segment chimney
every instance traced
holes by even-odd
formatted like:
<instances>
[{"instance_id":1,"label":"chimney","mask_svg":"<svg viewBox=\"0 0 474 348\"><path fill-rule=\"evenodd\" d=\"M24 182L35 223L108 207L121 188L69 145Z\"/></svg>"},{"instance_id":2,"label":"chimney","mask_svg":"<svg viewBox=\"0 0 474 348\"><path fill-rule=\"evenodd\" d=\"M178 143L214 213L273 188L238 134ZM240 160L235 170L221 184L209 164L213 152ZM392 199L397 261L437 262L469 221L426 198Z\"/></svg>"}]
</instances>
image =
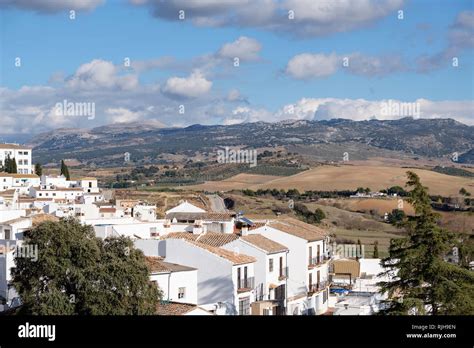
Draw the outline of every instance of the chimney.
<instances>
[{"instance_id":1,"label":"chimney","mask_svg":"<svg viewBox=\"0 0 474 348\"><path fill-rule=\"evenodd\" d=\"M248 234L248 228L247 226L243 226L241 229L241 235L243 236L247 236Z\"/></svg>"},{"instance_id":2,"label":"chimney","mask_svg":"<svg viewBox=\"0 0 474 348\"><path fill-rule=\"evenodd\" d=\"M193 227L193 234L199 234L203 233L202 221L200 220L195 220Z\"/></svg>"}]
</instances>

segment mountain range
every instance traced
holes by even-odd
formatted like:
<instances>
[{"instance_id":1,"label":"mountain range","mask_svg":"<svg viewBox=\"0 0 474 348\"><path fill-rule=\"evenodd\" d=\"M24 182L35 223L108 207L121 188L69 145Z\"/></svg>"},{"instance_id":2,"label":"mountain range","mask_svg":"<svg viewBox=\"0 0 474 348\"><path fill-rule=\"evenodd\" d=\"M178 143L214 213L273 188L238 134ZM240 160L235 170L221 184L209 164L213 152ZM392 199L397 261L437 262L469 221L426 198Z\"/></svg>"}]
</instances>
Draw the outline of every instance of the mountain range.
<instances>
[{"instance_id":1,"label":"mountain range","mask_svg":"<svg viewBox=\"0 0 474 348\"><path fill-rule=\"evenodd\" d=\"M157 123L132 123L107 125L91 129L58 129L35 136L28 143L34 147L35 160L43 163L56 162L64 158L74 158L83 163L100 163L107 166L122 163L124 152L129 152L134 159L149 158L152 162L160 154L173 154L192 155L196 153L213 153L218 147L231 146L243 146L255 148L282 146L286 147L323 145L327 147L333 145L356 144L373 149L395 151L415 156L435 158L451 158L455 153L459 163L474 163L474 126L468 126L451 119L423 119L404 118L397 120L383 120L355 121L344 119L336 119L320 121L297 120L272 123L261 122L230 125L193 125L183 128L163 128Z\"/></svg>"}]
</instances>

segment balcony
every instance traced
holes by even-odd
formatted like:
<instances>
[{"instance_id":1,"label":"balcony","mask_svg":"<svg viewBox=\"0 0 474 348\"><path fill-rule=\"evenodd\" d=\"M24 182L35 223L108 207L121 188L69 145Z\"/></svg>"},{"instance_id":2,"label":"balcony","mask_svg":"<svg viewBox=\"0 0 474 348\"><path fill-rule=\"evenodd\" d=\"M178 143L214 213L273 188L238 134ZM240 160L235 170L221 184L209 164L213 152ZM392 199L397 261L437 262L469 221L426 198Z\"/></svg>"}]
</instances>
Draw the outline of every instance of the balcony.
<instances>
[{"instance_id":1,"label":"balcony","mask_svg":"<svg viewBox=\"0 0 474 348\"><path fill-rule=\"evenodd\" d=\"M288 267L284 267L279 269L279 276L278 278L280 281L285 279L288 278L288 269L289 271Z\"/></svg>"},{"instance_id":2,"label":"balcony","mask_svg":"<svg viewBox=\"0 0 474 348\"><path fill-rule=\"evenodd\" d=\"M323 281L309 286L308 287L308 296L312 296L315 293L322 291L328 287L329 283L328 281Z\"/></svg>"},{"instance_id":3,"label":"balcony","mask_svg":"<svg viewBox=\"0 0 474 348\"><path fill-rule=\"evenodd\" d=\"M246 292L251 290L254 289L254 277L249 277L245 278L239 279L237 281L237 292Z\"/></svg>"},{"instance_id":4,"label":"balcony","mask_svg":"<svg viewBox=\"0 0 474 348\"><path fill-rule=\"evenodd\" d=\"M323 264L329 260L330 260L330 257L328 256L324 256L324 255L322 256L309 258L308 261L308 269L310 269Z\"/></svg>"}]
</instances>

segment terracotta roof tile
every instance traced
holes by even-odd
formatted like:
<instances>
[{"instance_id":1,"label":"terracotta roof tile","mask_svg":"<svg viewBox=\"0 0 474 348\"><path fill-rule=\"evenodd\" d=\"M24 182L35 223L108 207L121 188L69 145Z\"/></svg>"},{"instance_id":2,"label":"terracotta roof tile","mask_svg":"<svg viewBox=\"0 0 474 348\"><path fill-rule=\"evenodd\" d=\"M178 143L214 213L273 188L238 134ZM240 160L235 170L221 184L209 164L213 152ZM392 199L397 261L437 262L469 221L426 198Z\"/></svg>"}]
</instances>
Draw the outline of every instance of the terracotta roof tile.
<instances>
[{"instance_id":1,"label":"terracotta roof tile","mask_svg":"<svg viewBox=\"0 0 474 348\"><path fill-rule=\"evenodd\" d=\"M275 253L285 251L289 249L285 246L281 244L271 240L261 235L257 234L253 234L253 235L242 236L241 239L248 243L253 245L263 250L268 253Z\"/></svg>"},{"instance_id":2,"label":"terracotta roof tile","mask_svg":"<svg viewBox=\"0 0 474 348\"><path fill-rule=\"evenodd\" d=\"M182 265L167 262L163 261L163 258L159 257L145 257L145 261L148 268L151 273L157 273L164 272L168 273L170 272L191 271L196 270L196 268L194 268Z\"/></svg>"},{"instance_id":3,"label":"terracotta roof tile","mask_svg":"<svg viewBox=\"0 0 474 348\"><path fill-rule=\"evenodd\" d=\"M239 253L235 253L235 252L216 247L193 241L186 241L208 251L213 254L225 259L231 262L235 265L237 265L256 262L256 259L254 257Z\"/></svg>"},{"instance_id":4,"label":"terracotta roof tile","mask_svg":"<svg viewBox=\"0 0 474 348\"><path fill-rule=\"evenodd\" d=\"M160 239L182 239L195 241L198 237L200 235L196 235L189 232L172 232L160 237Z\"/></svg>"},{"instance_id":5,"label":"terracotta roof tile","mask_svg":"<svg viewBox=\"0 0 474 348\"><path fill-rule=\"evenodd\" d=\"M308 224L293 218L284 218L282 219L274 220L268 223L268 226L279 230L284 232L309 241L315 241L324 239L327 235L327 232L320 228L310 224Z\"/></svg>"},{"instance_id":6,"label":"terracotta roof tile","mask_svg":"<svg viewBox=\"0 0 474 348\"><path fill-rule=\"evenodd\" d=\"M195 309L199 308L197 305L184 303L172 302L161 301L157 304L156 309L156 314L159 315L183 315Z\"/></svg>"},{"instance_id":7,"label":"terracotta roof tile","mask_svg":"<svg viewBox=\"0 0 474 348\"><path fill-rule=\"evenodd\" d=\"M222 233L216 232L208 232L206 233L200 234L196 240L197 241L201 243L216 247L220 247L233 241L239 238L239 236L235 234Z\"/></svg>"}]
</instances>

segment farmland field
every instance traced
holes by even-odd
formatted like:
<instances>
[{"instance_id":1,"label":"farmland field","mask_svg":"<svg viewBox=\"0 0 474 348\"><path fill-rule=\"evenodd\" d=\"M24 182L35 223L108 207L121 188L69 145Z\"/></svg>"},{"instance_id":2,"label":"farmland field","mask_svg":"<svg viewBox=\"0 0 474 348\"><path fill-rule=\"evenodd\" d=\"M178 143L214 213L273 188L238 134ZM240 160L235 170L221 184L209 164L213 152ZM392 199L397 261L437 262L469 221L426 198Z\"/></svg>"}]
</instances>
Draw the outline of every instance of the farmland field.
<instances>
[{"instance_id":1,"label":"farmland field","mask_svg":"<svg viewBox=\"0 0 474 348\"><path fill-rule=\"evenodd\" d=\"M224 191L247 188L255 190L261 188L267 188L286 189L295 188L301 191L310 190L341 190L350 189L354 190L360 187L368 187L374 191L388 188L395 185L404 186L406 181L406 171L411 170L417 173L425 186L429 187L430 194L437 194L446 196L458 194L461 187L465 187L469 191L474 191L474 179L466 177L459 177L446 175L423 169L380 166L324 165L287 177L281 177L241 174L219 182L209 182L199 185L190 186L189 188L199 190Z\"/></svg>"}]
</instances>

